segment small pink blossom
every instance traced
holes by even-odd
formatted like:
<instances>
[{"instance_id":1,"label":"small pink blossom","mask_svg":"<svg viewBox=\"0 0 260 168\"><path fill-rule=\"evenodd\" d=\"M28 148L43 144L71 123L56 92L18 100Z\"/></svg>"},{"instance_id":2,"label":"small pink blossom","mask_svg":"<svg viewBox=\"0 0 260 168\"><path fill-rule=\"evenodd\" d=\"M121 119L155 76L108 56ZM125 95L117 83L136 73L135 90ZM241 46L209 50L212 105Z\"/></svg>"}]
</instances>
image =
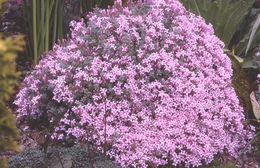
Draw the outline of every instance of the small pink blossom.
<instances>
[{"instance_id":1,"label":"small pink blossom","mask_svg":"<svg viewBox=\"0 0 260 168\"><path fill-rule=\"evenodd\" d=\"M22 4L22 0L16 0L17 4L20 5Z\"/></svg>"}]
</instances>

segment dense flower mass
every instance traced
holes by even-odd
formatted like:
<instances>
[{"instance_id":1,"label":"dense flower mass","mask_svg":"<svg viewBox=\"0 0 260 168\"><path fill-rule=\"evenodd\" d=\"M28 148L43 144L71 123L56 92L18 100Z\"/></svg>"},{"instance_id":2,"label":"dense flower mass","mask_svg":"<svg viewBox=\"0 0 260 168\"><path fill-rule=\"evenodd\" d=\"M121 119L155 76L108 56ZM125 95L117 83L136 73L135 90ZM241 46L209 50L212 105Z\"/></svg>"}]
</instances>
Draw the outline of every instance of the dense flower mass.
<instances>
[{"instance_id":1,"label":"dense flower mass","mask_svg":"<svg viewBox=\"0 0 260 168\"><path fill-rule=\"evenodd\" d=\"M100 149L120 163L124 167L147 167L147 165L164 165L168 163L174 165L197 166L211 162L216 154L223 154L236 158L239 150L244 147L248 140L252 137L251 128L246 124L242 110L234 90L231 86L232 69L230 60L223 52L222 48L224 44L214 35L214 31L211 25L206 25L204 20L185 10L181 3L175 0L146 0L142 2L129 2L128 7L123 8L118 0L111 9L105 10L97 9L86 17L87 24L82 20L78 22L72 21L71 38L58 45L44 57L31 73L27 76L15 102L18 107L17 113L19 118L30 121L46 117L52 122L58 114L65 113L52 138L64 140L68 135L72 135L77 140L85 139L94 142Z\"/></svg>"}]
</instances>

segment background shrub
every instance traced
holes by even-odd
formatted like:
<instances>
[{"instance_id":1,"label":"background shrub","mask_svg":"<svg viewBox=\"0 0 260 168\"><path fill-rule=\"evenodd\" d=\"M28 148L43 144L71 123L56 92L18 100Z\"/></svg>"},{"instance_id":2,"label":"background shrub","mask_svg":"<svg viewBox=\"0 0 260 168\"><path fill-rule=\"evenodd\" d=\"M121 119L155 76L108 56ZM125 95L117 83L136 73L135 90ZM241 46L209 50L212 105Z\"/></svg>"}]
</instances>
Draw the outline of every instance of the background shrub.
<instances>
[{"instance_id":1,"label":"background shrub","mask_svg":"<svg viewBox=\"0 0 260 168\"><path fill-rule=\"evenodd\" d=\"M215 155L220 154L229 158L237 157L239 151L252 136L251 129L246 122L240 105L231 83L232 70L230 60L223 52L224 43L217 38L211 25L207 25L203 19L185 10L180 2L173 0L165 0L154 1L148 0L144 2L138 1L137 3L129 2L128 7L123 8L120 1L116 2L112 9L106 10L96 9L86 17L87 26L83 19L79 22L72 21L71 38L54 47L25 79L15 102L19 119L33 127L32 120L39 125L48 127L58 121L57 118L62 117L51 138L65 142L72 137L75 143L84 139L95 143L100 150L120 163L122 167L137 166L146 167L150 165L160 166L169 163L173 165L197 166L210 163Z\"/></svg>"},{"instance_id":2,"label":"background shrub","mask_svg":"<svg viewBox=\"0 0 260 168\"><path fill-rule=\"evenodd\" d=\"M3 33L0 33L0 153L9 150L13 150L17 151L19 150L16 144L15 139L17 136L17 131L15 125L14 118L10 111L6 106L6 102L9 98L13 91L13 87L17 84L17 80L19 75L15 70L14 60L17 54L17 51L21 51L24 44L22 35L15 38L11 37L3 37ZM0 167L4 168L7 167L7 163L6 158L0 158ZM4 1L0 0L0 11L1 9L1 3Z\"/></svg>"},{"instance_id":3,"label":"background shrub","mask_svg":"<svg viewBox=\"0 0 260 168\"><path fill-rule=\"evenodd\" d=\"M6 150L13 150L18 151L18 149L14 140L14 138L17 138L17 130L16 130L14 118L10 111L6 106L6 102L9 98L9 96L13 93L13 89L16 84L17 84L17 80L19 75L20 74L15 71L15 67L14 60L16 56L16 52L22 50L22 46L24 45L23 38L22 36L18 36L15 38L7 37L9 38L3 38L1 33L0 36L0 152L2 152ZM4 166L0 164L0 167L4 167Z\"/></svg>"}]
</instances>

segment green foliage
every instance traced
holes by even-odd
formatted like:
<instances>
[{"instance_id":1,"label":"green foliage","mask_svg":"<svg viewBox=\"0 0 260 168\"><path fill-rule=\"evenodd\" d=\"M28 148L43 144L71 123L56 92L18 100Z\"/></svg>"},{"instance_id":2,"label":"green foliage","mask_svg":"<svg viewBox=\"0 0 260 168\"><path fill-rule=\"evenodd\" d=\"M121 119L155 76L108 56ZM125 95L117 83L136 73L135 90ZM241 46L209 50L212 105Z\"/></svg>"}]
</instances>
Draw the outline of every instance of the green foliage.
<instances>
[{"instance_id":1,"label":"green foliage","mask_svg":"<svg viewBox=\"0 0 260 168\"><path fill-rule=\"evenodd\" d=\"M5 9L2 8L4 8L2 4L3 3L7 2L7 0L0 0L0 17L2 17L4 13Z\"/></svg>"},{"instance_id":2,"label":"green foliage","mask_svg":"<svg viewBox=\"0 0 260 168\"><path fill-rule=\"evenodd\" d=\"M81 17L83 13L90 12L95 7L106 8L110 5L113 5L113 0L79 0L75 1L71 0L67 2L64 0L23 0L23 4L22 6L23 10L23 14L26 32L27 42L26 52L29 60L33 60L34 65L36 65L40 59L40 55L44 52L48 52L52 47L58 40L62 40L67 33L66 31L68 26L64 21L64 20L68 19L66 14L64 9L66 8L66 3L71 3L74 9L79 8L75 12L73 9L73 15Z\"/></svg>"},{"instance_id":3,"label":"green foliage","mask_svg":"<svg viewBox=\"0 0 260 168\"><path fill-rule=\"evenodd\" d=\"M248 57L250 53L250 51L254 50L254 49L260 42L260 33L259 24L257 24L259 19L258 18L260 13L260 9L258 9L252 8L250 12L243 22L240 26L239 30L235 35L238 37L234 38L234 49L236 50L236 54L239 55L246 57L247 56Z\"/></svg>"},{"instance_id":4,"label":"green foliage","mask_svg":"<svg viewBox=\"0 0 260 168\"><path fill-rule=\"evenodd\" d=\"M207 23L211 23L215 30L216 35L225 43L226 47L226 52L234 51L233 54L229 54L230 57L234 57L241 64L242 68L252 68L256 69L259 68L259 60L255 56L256 49L260 42L260 9L253 8L253 4L255 3L255 0L192 0L178 0L188 9L192 12L203 17ZM241 59L240 57L245 58Z\"/></svg>"},{"instance_id":5,"label":"green foliage","mask_svg":"<svg viewBox=\"0 0 260 168\"><path fill-rule=\"evenodd\" d=\"M229 0L180 0L187 9L190 9L190 11L205 18L206 22L212 24L215 30L216 35L225 43L226 47L229 46L232 39L234 35L250 11L255 1L256 0L235 0L237 1Z\"/></svg>"},{"instance_id":6,"label":"green foliage","mask_svg":"<svg viewBox=\"0 0 260 168\"><path fill-rule=\"evenodd\" d=\"M19 151L15 141L14 140L17 136L18 135L14 122L14 117L6 106L5 102L9 99L9 97L13 92L13 88L17 83L17 79L19 75L20 74L15 71L15 67L14 60L15 60L17 51L21 51L24 44L23 37L18 35L15 39L10 37L4 38L1 33L0 36L0 152L2 152L6 150L12 150ZM3 167L7 167L7 163L5 158L1 160L0 161L0 167L5 168ZM0 5L2 2L4 1L0 1Z\"/></svg>"},{"instance_id":7,"label":"green foliage","mask_svg":"<svg viewBox=\"0 0 260 168\"><path fill-rule=\"evenodd\" d=\"M16 52L22 50L22 45L24 45L24 43L22 39L24 37L20 36L19 36L15 38L7 37L9 38L3 38L0 34L0 152L2 152L6 150L13 150L18 151L18 146L17 148L16 143L13 139L17 137L17 131L14 122L14 118L9 110L6 106L5 102L9 99L9 97L13 92L13 88L17 83L17 79L19 75L19 73L15 72L15 67L14 60L16 56ZM1 161L2 164L6 163L5 161ZM0 165L0 167L4 167L4 165Z\"/></svg>"},{"instance_id":8,"label":"green foliage","mask_svg":"<svg viewBox=\"0 0 260 168\"><path fill-rule=\"evenodd\" d=\"M109 6L113 5L114 0L79 0L80 4L79 5L81 10L78 12L81 12L79 15L80 16L81 13L87 13L88 12L92 11L92 9L96 6L100 8L107 8Z\"/></svg>"},{"instance_id":9,"label":"green foliage","mask_svg":"<svg viewBox=\"0 0 260 168\"><path fill-rule=\"evenodd\" d=\"M26 52L29 58L29 59L33 59L34 64L36 65L40 59L39 56L45 51L47 52L54 44L58 39L62 39L64 34L63 27L63 21L62 23L63 18L64 0L57 0L59 1L51 0L23 0L23 14L25 25L27 40L28 41L27 45Z\"/></svg>"},{"instance_id":10,"label":"green foliage","mask_svg":"<svg viewBox=\"0 0 260 168\"><path fill-rule=\"evenodd\" d=\"M17 84L17 79L19 75L19 73L15 72L15 68L14 59L15 61L17 51L22 51L22 46L24 45L23 36L20 35L15 38L11 37L4 38L0 33L0 102L6 101L13 92L13 86Z\"/></svg>"},{"instance_id":11,"label":"green foliage","mask_svg":"<svg viewBox=\"0 0 260 168\"><path fill-rule=\"evenodd\" d=\"M259 58L259 57L255 55L257 51L258 53L259 51L260 37L260 9L252 9L250 13L244 21L239 31L236 33L238 41L239 42L235 43L234 48L235 49L237 54L245 58L245 60L242 64L243 69L244 68L249 68L260 69Z\"/></svg>"}]
</instances>

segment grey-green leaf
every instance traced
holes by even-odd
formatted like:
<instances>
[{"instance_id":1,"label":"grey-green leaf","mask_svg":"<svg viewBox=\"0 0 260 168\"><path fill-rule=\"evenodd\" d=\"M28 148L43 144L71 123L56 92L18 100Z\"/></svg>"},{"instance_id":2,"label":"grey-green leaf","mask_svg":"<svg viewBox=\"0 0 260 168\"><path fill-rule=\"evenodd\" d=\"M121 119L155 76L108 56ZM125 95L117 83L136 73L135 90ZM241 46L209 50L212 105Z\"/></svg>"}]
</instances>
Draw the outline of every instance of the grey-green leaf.
<instances>
[{"instance_id":1,"label":"grey-green leaf","mask_svg":"<svg viewBox=\"0 0 260 168\"><path fill-rule=\"evenodd\" d=\"M258 14L257 18L252 29L250 36L249 41L247 45L246 51L245 52L246 55L250 47L255 34L260 25L260 14Z\"/></svg>"}]
</instances>

